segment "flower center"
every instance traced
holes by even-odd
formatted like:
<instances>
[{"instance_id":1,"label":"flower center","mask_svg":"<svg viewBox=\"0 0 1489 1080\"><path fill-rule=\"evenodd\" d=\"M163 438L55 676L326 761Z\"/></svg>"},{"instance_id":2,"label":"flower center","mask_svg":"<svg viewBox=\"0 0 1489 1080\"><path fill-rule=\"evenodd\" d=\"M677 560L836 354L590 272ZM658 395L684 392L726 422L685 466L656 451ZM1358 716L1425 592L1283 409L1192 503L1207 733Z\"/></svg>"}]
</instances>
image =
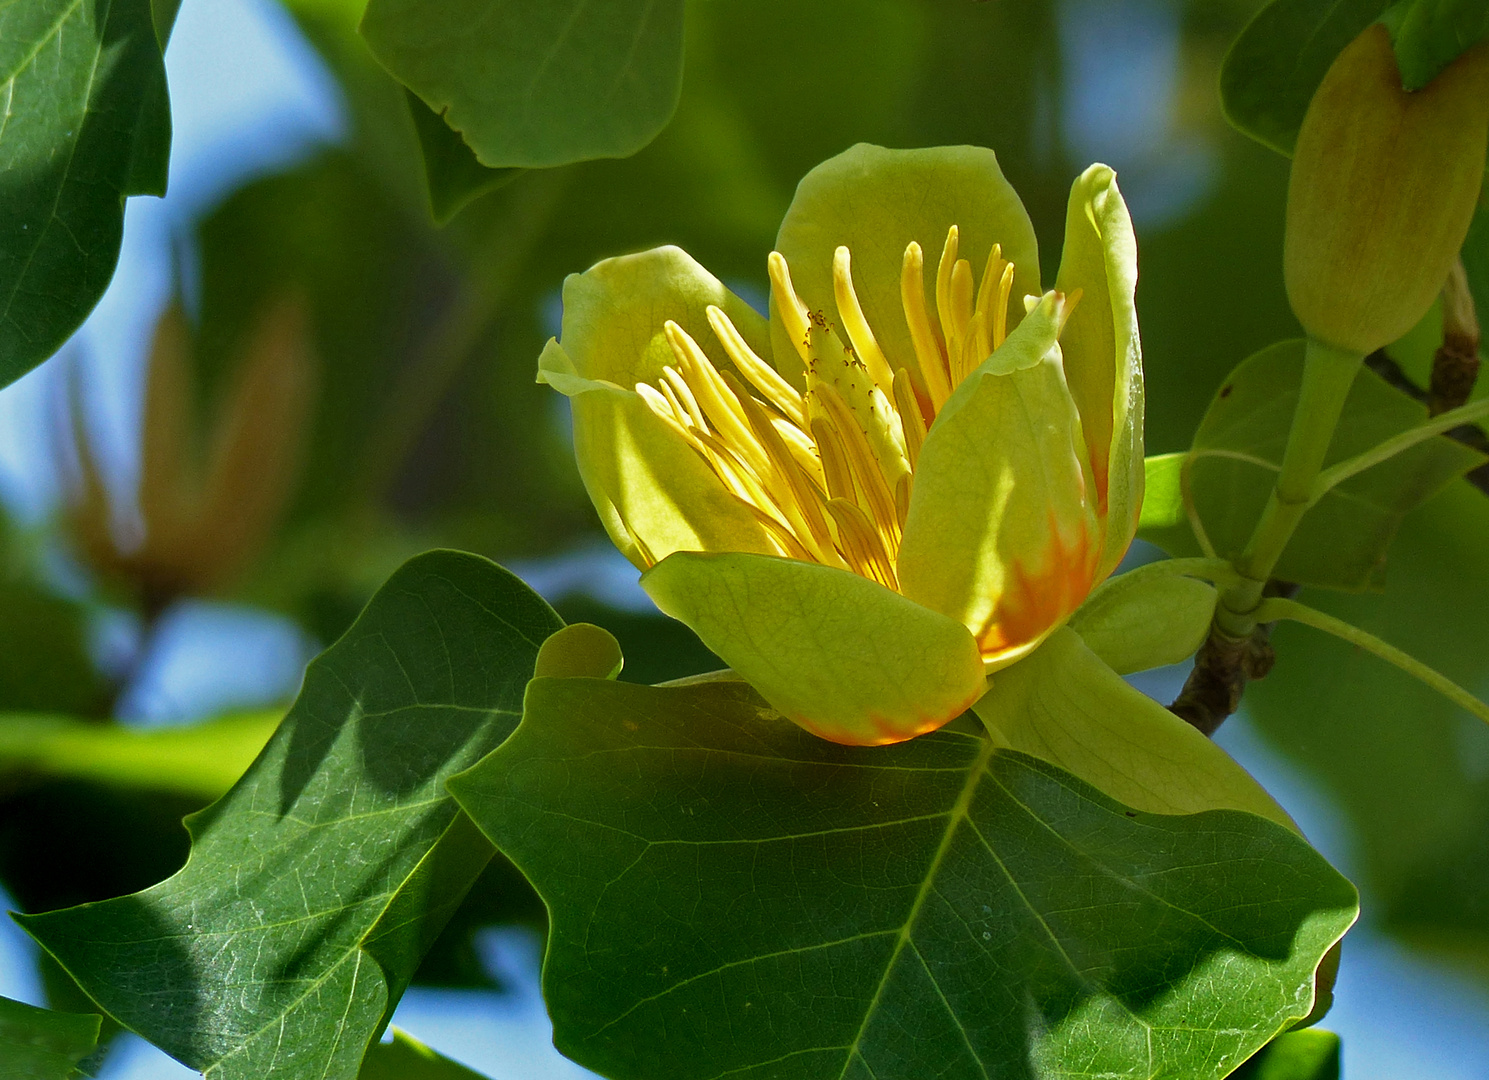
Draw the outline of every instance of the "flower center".
<instances>
[{"instance_id":1,"label":"flower center","mask_svg":"<svg viewBox=\"0 0 1489 1080\"><path fill-rule=\"evenodd\" d=\"M833 267L834 294L841 326L806 308L794 292L786 259L774 251L768 261L774 302L806 370L804 395L754 352L717 306L707 307L708 322L737 371L719 370L692 337L672 320L664 328L675 359L655 385L638 382L636 389L658 415L686 440L760 523L781 555L848 569L898 591L897 559L918 458L927 430L958 384L1004 341L1014 267L994 244L978 284L969 261L958 257L958 228L951 226L936 273L934 321L926 305L922 248L913 240L904 251L900 295L915 354L899 367L892 366L867 322L853 286L849 249L837 247Z\"/></svg>"}]
</instances>

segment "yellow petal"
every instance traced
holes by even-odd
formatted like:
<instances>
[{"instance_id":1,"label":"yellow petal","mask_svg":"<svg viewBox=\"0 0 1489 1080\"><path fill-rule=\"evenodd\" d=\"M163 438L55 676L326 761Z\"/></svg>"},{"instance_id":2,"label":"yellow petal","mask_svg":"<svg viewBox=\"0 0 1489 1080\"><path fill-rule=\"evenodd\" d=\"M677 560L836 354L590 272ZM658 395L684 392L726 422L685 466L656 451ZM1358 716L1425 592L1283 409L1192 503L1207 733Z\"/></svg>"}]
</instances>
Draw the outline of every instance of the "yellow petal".
<instances>
[{"instance_id":1,"label":"yellow petal","mask_svg":"<svg viewBox=\"0 0 1489 1080\"><path fill-rule=\"evenodd\" d=\"M751 683L776 710L823 738L855 746L898 742L935 729L964 712L984 690L983 665L973 638L962 625L847 570L759 555L676 553L642 576L642 585L663 611L690 626L708 647Z\"/></svg>"},{"instance_id":2,"label":"yellow petal","mask_svg":"<svg viewBox=\"0 0 1489 1080\"><path fill-rule=\"evenodd\" d=\"M1062 373L1056 336L1063 312L1051 293L989 359L960 385L927 434L916 472L899 560L900 587L905 596L962 622L977 638L984 657L992 667L1003 666L1023 656L1076 609L1093 586L1101 542L1099 522L1089 499L1080 422Z\"/></svg>"},{"instance_id":3,"label":"yellow petal","mask_svg":"<svg viewBox=\"0 0 1489 1080\"><path fill-rule=\"evenodd\" d=\"M1040 294L1037 245L1028 216L990 149L966 146L902 150L859 144L814 168L802 179L778 234L776 249L787 259L797 294L808 309L825 311L832 322L845 322L835 303L834 264L836 248L845 246L851 251L854 292L891 371L912 365L915 352L901 297L902 264L907 246L915 240L925 252L941 253L951 225L959 226L959 255L981 268L995 243L1001 244L1003 256L1016 264L1016 280L1008 316L1011 326L1024 316L1017 300L1027 293ZM772 337L777 358L796 356L795 343L773 308Z\"/></svg>"},{"instance_id":4,"label":"yellow petal","mask_svg":"<svg viewBox=\"0 0 1489 1080\"><path fill-rule=\"evenodd\" d=\"M1140 345L1134 298L1137 276L1137 250L1131 222L1111 168L1094 164L1071 187L1064 244L1056 288L1069 294L1081 289L1082 298L1060 336L1065 373L1088 443L1098 509L1107 520L1097 579L1104 578L1119 562L1135 534L1143 493L1143 386Z\"/></svg>"},{"instance_id":5,"label":"yellow petal","mask_svg":"<svg viewBox=\"0 0 1489 1080\"><path fill-rule=\"evenodd\" d=\"M653 411L636 391L579 376L563 347L551 339L540 358L540 378L572 399L575 451L581 477L603 524L617 547L641 570L650 567L675 551L734 550L773 553L777 550L747 506L734 495L688 443Z\"/></svg>"}]
</instances>

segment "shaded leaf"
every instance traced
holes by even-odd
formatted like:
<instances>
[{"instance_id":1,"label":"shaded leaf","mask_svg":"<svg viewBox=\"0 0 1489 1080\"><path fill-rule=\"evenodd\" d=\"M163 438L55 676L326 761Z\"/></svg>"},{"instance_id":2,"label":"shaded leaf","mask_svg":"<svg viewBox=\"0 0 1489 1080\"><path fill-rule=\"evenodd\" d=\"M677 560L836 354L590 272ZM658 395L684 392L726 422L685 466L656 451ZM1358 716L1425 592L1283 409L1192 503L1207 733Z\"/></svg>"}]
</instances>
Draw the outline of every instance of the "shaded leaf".
<instances>
[{"instance_id":1,"label":"shaded leaf","mask_svg":"<svg viewBox=\"0 0 1489 1080\"><path fill-rule=\"evenodd\" d=\"M1463 52L1489 35L1489 3L1484 0L1400 0L1390 9L1386 21L1390 28L1403 84L1409 90L1421 89Z\"/></svg>"},{"instance_id":2,"label":"shaded leaf","mask_svg":"<svg viewBox=\"0 0 1489 1080\"><path fill-rule=\"evenodd\" d=\"M459 133L454 131L412 91L404 91L421 150L432 215L436 223L443 224L476 198L504 185L521 172L516 168L489 168L481 163Z\"/></svg>"},{"instance_id":3,"label":"shaded leaf","mask_svg":"<svg viewBox=\"0 0 1489 1080\"><path fill-rule=\"evenodd\" d=\"M1342 48L1379 17L1388 0L1274 0L1255 16L1231 46L1223 64L1220 85L1222 102L1227 119L1241 131L1282 154L1290 156L1305 112L1322 78Z\"/></svg>"},{"instance_id":4,"label":"shaded leaf","mask_svg":"<svg viewBox=\"0 0 1489 1080\"><path fill-rule=\"evenodd\" d=\"M10 383L55 352L94 307L112 277L122 238L124 200L128 195L165 193L171 129L165 71L149 0L17 0L0 9L0 89L6 101L5 122L0 128L0 386Z\"/></svg>"},{"instance_id":5,"label":"shaded leaf","mask_svg":"<svg viewBox=\"0 0 1489 1080\"><path fill-rule=\"evenodd\" d=\"M101 1022L99 1015L56 1012L0 997L0 1059L6 1080L66 1080L79 1075L75 1066L93 1051L97 1043Z\"/></svg>"},{"instance_id":6,"label":"shaded leaf","mask_svg":"<svg viewBox=\"0 0 1489 1080\"><path fill-rule=\"evenodd\" d=\"M1305 346L1301 340L1275 344L1242 362L1219 389L1196 434L1189 460L1188 487L1199 524L1219 557L1238 557L1263 510L1279 470L1297 400ZM1308 511L1273 573L1276 578L1301 584L1356 591L1382 588L1387 550L1404 515L1482 461L1480 454L1439 435L1337 485ZM1342 461L1426 420L1426 408L1363 367L1350 391L1326 464ZM1145 509L1141 536L1177 556L1202 553L1188 522L1175 511L1173 458L1149 466L1159 483L1152 512Z\"/></svg>"},{"instance_id":7,"label":"shaded leaf","mask_svg":"<svg viewBox=\"0 0 1489 1080\"><path fill-rule=\"evenodd\" d=\"M401 1030L394 1028L392 1042L374 1044L369 1050L358 1075L358 1080L485 1080L482 1075L440 1054Z\"/></svg>"},{"instance_id":8,"label":"shaded leaf","mask_svg":"<svg viewBox=\"0 0 1489 1080\"><path fill-rule=\"evenodd\" d=\"M1308 1029L1281 1034L1231 1075L1237 1080L1340 1080L1340 1038L1334 1033L1317 1029Z\"/></svg>"},{"instance_id":9,"label":"shaded leaf","mask_svg":"<svg viewBox=\"0 0 1489 1080\"><path fill-rule=\"evenodd\" d=\"M413 560L392 577L345 636L310 666L300 698L255 764L222 800L187 821L194 843L186 868L158 886L130 896L23 919L23 924L106 1011L178 1059L221 1080L264 1076L354 1078L367 1045L380 1032L423 953L492 855L491 848L443 791L444 778L476 761L509 734L540 643L561 624L548 606L514 577L476 556L437 551Z\"/></svg>"},{"instance_id":10,"label":"shaded leaf","mask_svg":"<svg viewBox=\"0 0 1489 1080\"><path fill-rule=\"evenodd\" d=\"M425 0L370 0L360 30L378 59L461 135L481 164L491 168L556 166L594 158L630 156L652 140L675 111L681 90L683 0L626 0L593 6L582 0L462 0L435 4Z\"/></svg>"},{"instance_id":11,"label":"shaded leaf","mask_svg":"<svg viewBox=\"0 0 1489 1080\"><path fill-rule=\"evenodd\" d=\"M283 713L273 711L224 717L196 725L144 730L46 715L0 712L0 775L15 771L54 777L96 781L112 785L214 799L225 793L250 765L278 725Z\"/></svg>"},{"instance_id":12,"label":"shaded leaf","mask_svg":"<svg viewBox=\"0 0 1489 1080\"><path fill-rule=\"evenodd\" d=\"M1311 1007L1313 966L1355 917L1354 890L1292 832L1251 815L1224 810L1171 818L1126 809L1052 765L996 747L965 721L891 748L849 748L813 738L767 708L753 691L735 682L657 689L591 679L538 679L529 685L523 724L497 752L449 785L461 803L535 884L552 914L543 985L560 1050L614 1080L696 1078L943 1077L1098 1075L1219 1077Z\"/></svg>"}]
</instances>

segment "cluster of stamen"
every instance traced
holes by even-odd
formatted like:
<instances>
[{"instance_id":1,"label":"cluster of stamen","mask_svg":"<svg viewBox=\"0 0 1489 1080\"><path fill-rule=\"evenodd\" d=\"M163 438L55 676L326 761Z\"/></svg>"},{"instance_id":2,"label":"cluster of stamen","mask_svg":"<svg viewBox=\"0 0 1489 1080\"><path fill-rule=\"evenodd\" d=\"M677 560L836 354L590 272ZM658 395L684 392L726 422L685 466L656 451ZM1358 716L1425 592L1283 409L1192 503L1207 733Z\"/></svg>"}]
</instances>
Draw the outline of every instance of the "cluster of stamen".
<instances>
[{"instance_id":1,"label":"cluster of stamen","mask_svg":"<svg viewBox=\"0 0 1489 1080\"><path fill-rule=\"evenodd\" d=\"M785 258L774 251L768 261L774 303L806 369L804 394L752 350L721 308L707 308L709 324L735 370L719 370L693 338L673 321L664 330L675 359L656 384L638 383L636 389L655 412L684 438L755 517L781 555L847 569L898 590L897 561L916 465L927 430L958 384L1004 341L1014 268L995 244L976 287L970 262L958 257L958 228L950 227L935 278L935 320L926 307L923 250L912 240L903 256L900 293L914 352L902 366L892 366L867 322L853 286L848 248L837 247L832 271L839 325L801 303L793 287Z\"/></svg>"}]
</instances>

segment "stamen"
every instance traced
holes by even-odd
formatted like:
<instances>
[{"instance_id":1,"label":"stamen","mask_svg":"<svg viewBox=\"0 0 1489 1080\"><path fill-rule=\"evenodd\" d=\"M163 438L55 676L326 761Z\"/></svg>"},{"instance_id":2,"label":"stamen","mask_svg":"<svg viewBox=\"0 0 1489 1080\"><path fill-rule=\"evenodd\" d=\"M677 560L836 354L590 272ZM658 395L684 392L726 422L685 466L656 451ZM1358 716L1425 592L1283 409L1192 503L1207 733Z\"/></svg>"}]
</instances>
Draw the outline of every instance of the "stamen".
<instances>
[{"instance_id":1,"label":"stamen","mask_svg":"<svg viewBox=\"0 0 1489 1080\"><path fill-rule=\"evenodd\" d=\"M840 395L830 384L821 383L814 392L819 396L829 422L841 439L847 462L861 497L860 503L871 516L885 540L898 549L899 530L894 508L892 493L869 445L867 438Z\"/></svg>"},{"instance_id":2,"label":"stamen","mask_svg":"<svg viewBox=\"0 0 1489 1080\"><path fill-rule=\"evenodd\" d=\"M742 500L761 525L765 527L770 537L777 545L784 556L806 562L816 561L813 556L802 544L792 532L773 517L746 500Z\"/></svg>"},{"instance_id":3,"label":"stamen","mask_svg":"<svg viewBox=\"0 0 1489 1080\"><path fill-rule=\"evenodd\" d=\"M973 298L974 290L970 263L964 259L958 259L953 267L950 283L951 326L948 331L948 337L962 338L966 336L968 327L974 311Z\"/></svg>"},{"instance_id":4,"label":"stamen","mask_svg":"<svg viewBox=\"0 0 1489 1080\"><path fill-rule=\"evenodd\" d=\"M949 371L951 357L953 352L951 339L954 327L953 310L951 299L951 279L956 262L959 240L959 230L955 224L949 228L937 271L936 292L937 312L946 346Z\"/></svg>"},{"instance_id":5,"label":"stamen","mask_svg":"<svg viewBox=\"0 0 1489 1080\"><path fill-rule=\"evenodd\" d=\"M815 443L801 428L787 420L773 417L771 423L796 462L803 472L814 484L819 491L825 491L825 480L821 461Z\"/></svg>"},{"instance_id":6,"label":"stamen","mask_svg":"<svg viewBox=\"0 0 1489 1080\"><path fill-rule=\"evenodd\" d=\"M895 375L893 386L895 403L901 418L907 458L912 471L917 467L919 453L927 430L907 369L901 368Z\"/></svg>"},{"instance_id":7,"label":"stamen","mask_svg":"<svg viewBox=\"0 0 1489 1080\"><path fill-rule=\"evenodd\" d=\"M979 283L976 304L976 311L987 311L993 296L993 290L1000 278L1006 261L1002 258L1001 245L995 243L991 249L984 271Z\"/></svg>"},{"instance_id":8,"label":"stamen","mask_svg":"<svg viewBox=\"0 0 1489 1080\"><path fill-rule=\"evenodd\" d=\"M850 250L845 246L839 246L834 254L833 271L835 301L843 327L858 357L862 360L875 384L888 396L894 376L864 315L852 283Z\"/></svg>"},{"instance_id":9,"label":"stamen","mask_svg":"<svg viewBox=\"0 0 1489 1080\"><path fill-rule=\"evenodd\" d=\"M773 251L768 258L768 269L776 311L784 326L804 365L810 362L807 341L807 310L794 292L786 259L778 252Z\"/></svg>"},{"instance_id":10,"label":"stamen","mask_svg":"<svg viewBox=\"0 0 1489 1080\"><path fill-rule=\"evenodd\" d=\"M842 498L851 500L854 496L852 475L847 462L847 450L833 425L823 416L811 420L811 432L820 453L827 493L830 498Z\"/></svg>"},{"instance_id":11,"label":"stamen","mask_svg":"<svg viewBox=\"0 0 1489 1080\"><path fill-rule=\"evenodd\" d=\"M923 253L918 243L912 240L906 248L902 264L901 283L902 304L920 371L935 411L939 411L949 397L951 390L944 349L932 324L925 303Z\"/></svg>"},{"instance_id":12,"label":"stamen","mask_svg":"<svg viewBox=\"0 0 1489 1080\"><path fill-rule=\"evenodd\" d=\"M907 473L902 476L895 489L895 504L902 530L907 517L913 484L913 474Z\"/></svg>"},{"instance_id":13,"label":"stamen","mask_svg":"<svg viewBox=\"0 0 1489 1080\"><path fill-rule=\"evenodd\" d=\"M739 403L722 379L707 356L692 338L676 323L669 320L664 327L668 340L688 377L687 383L701 405L703 413L724 438L727 444L741 454L759 476L768 472L768 457L750 430Z\"/></svg>"},{"instance_id":14,"label":"stamen","mask_svg":"<svg viewBox=\"0 0 1489 1080\"><path fill-rule=\"evenodd\" d=\"M1008 262L1003 269L999 282L996 302L993 310L992 343L994 348L999 347L1006 339L1008 304L1014 280L1015 268L1013 262Z\"/></svg>"},{"instance_id":15,"label":"stamen","mask_svg":"<svg viewBox=\"0 0 1489 1080\"><path fill-rule=\"evenodd\" d=\"M831 499L826 505L837 524L847 561L860 575L868 577L893 590L898 590L897 576L888 554L884 547L881 534L877 532L869 518L857 504L844 499Z\"/></svg>"},{"instance_id":16,"label":"stamen","mask_svg":"<svg viewBox=\"0 0 1489 1080\"><path fill-rule=\"evenodd\" d=\"M806 424L805 407L801 394L772 367L754 353L725 313L718 306L710 305L706 309L707 318L721 344L735 365L765 397L789 419L800 425Z\"/></svg>"},{"instance_id":17,"label":"stamen","mask_svg":"<svg viewBox=\"0 0 1489 1080\"><path fill-rule=\"evenodd\" d=\"M774 473L785 481L789 498L777 500L798 537L811 549L816 560L834 566L838 561L821 504L822 500L806 475L800 470L779 434L761 407L744 390L732 374L727 372L723 375L743 406L754 433L766 450L775 468Z\"/></svg>"},{"instance_id":18,"label":"stamen","mask_svg":"<svg viewBox=\"0 0 1489 1080\"><path fill-rule=\"evenodd\" d=\"M664 383L673 390L696 427L707 430L703 415L696 398L682 374L674 367L668 365L663 368Z\"/></svg>"},{"instance_id":19,"label":"stamen","mask_svg":"<svg viewBox=\"0 0 1489 1080\"><path fill-rule=\"evenodd\" d=\"M677 420L685 427L689 426L692 422L692 417L685 408L668 380L664 377L659 384L661 390ZM637 389L639 393L643 387L650 384L637 384Z\"/></svg>"}]
</instances>

